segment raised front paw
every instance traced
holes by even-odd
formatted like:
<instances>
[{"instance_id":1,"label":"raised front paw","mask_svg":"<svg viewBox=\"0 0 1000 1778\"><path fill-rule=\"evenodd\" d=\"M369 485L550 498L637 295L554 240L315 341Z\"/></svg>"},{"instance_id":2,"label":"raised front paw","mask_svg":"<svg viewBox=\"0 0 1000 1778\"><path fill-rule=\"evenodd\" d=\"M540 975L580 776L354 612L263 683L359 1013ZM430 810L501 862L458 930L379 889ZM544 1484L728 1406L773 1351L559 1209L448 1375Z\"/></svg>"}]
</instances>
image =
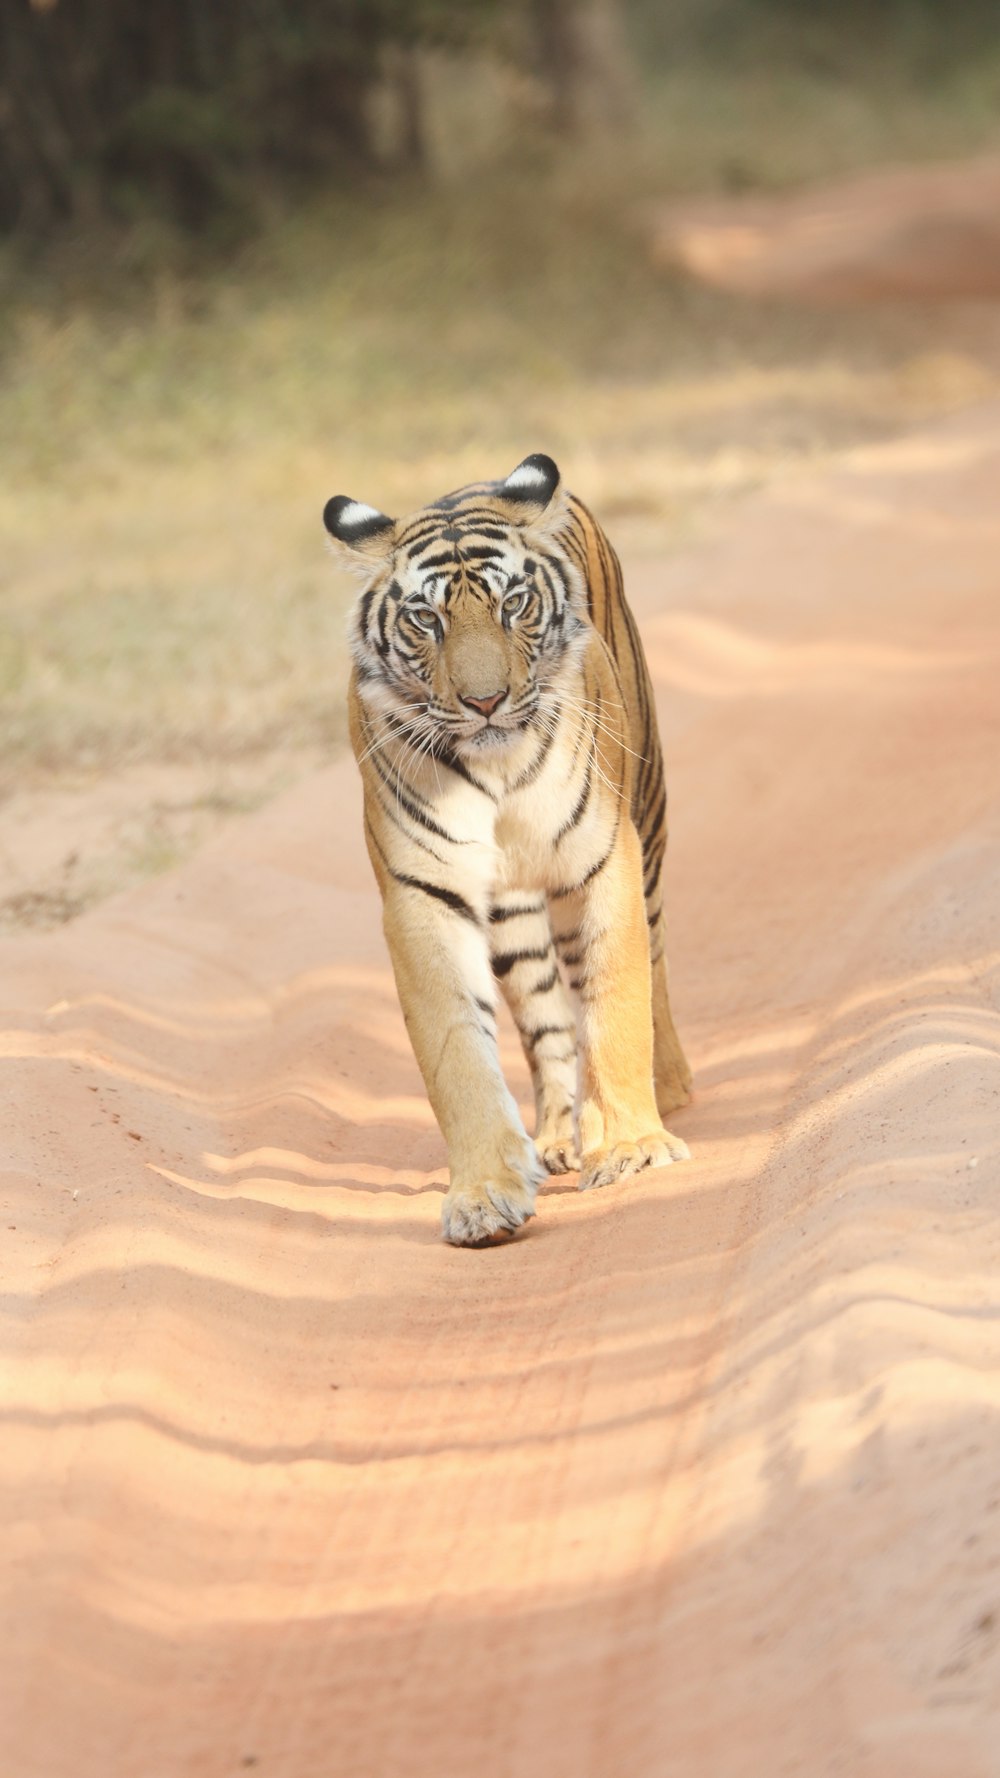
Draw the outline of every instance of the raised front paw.
<instances>
[{"instance_id":1,"label":"raised front paw","mask_svg":"<svg viewBox=\"0 0 1000 1778\"><path fill-rule=\"evenodd\" d=\"M690 1158L690 1152L685 1142L664 1130L658 1130L632 1141L620 1141L609 1148L585 1155L580 1181L581 1190L596 1189L610 1184L621 1178L651 1167L661 1167Z\"/></svg>"}]
</instances>

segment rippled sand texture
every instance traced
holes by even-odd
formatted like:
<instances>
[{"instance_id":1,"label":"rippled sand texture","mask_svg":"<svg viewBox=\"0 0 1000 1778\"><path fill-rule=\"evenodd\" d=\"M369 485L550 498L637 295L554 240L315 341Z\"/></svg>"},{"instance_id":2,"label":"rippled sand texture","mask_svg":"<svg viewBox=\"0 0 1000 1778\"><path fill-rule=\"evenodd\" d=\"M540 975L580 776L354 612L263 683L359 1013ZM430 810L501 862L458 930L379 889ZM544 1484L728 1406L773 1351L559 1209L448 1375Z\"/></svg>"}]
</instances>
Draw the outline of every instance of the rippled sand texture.
<instances>
[{"instance_id":1,"label":"rippled sand texture","mask_svg":"<svg viewBox=\"0 0 1000 1778\"><path fill-rule=\"evenodd\" d=\"M388 975L349 760L226 832L188 866L52 934L1 945L6 1319L2 1439L4 1771L12 1778L210 1778L255 1767L274 1778L890 1778L981 1778L1000 1772L1000 1240L1000 411L853 460L744 507L710 545L630 571L661 697L674 807L668 881L676 1010L697 1073L697 1100L675 1120L694 1161L587 1197L553 1180L525 1237L500 1251L449 1251L436 1236L444 1162Z\"/></svg>"}]
</instances>

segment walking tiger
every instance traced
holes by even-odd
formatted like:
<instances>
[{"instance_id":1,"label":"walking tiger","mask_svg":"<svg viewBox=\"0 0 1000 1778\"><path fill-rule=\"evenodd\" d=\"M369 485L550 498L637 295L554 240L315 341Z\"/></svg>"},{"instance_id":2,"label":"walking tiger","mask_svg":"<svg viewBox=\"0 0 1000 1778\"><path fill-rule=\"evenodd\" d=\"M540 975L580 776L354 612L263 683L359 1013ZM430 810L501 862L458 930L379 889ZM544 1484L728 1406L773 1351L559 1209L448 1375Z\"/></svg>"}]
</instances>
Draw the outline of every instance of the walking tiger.
<instances>
[{"instance_id":1,"label":"walking tiger","mask_svg":"<svg viewBox=\"0 0 1000 1778\"><path fill-rule=\"evenodd\" d=\"M450 1182L441 1213L445 1239L474 1247L507 1237L532 1215L542 1172L580 1171L584 1190L687 1157L687 1146L663 1127L663 1119L688 1099L691 1077L669 1008L660 881L666 838L666 788L649 673L616 556L591 512L563 487L553 459L536 453L504 479L467 486L398 521L343 495L327 502L323 518L339 555L364 577L351 622L350 733L363 780L366 842L384 903L384 925L406 1026L449 1152ZM516 1021L534 1085L536 1120L533 1144L501 1072L495 1036L498 984Z\"/></svg>"}]
</instances>

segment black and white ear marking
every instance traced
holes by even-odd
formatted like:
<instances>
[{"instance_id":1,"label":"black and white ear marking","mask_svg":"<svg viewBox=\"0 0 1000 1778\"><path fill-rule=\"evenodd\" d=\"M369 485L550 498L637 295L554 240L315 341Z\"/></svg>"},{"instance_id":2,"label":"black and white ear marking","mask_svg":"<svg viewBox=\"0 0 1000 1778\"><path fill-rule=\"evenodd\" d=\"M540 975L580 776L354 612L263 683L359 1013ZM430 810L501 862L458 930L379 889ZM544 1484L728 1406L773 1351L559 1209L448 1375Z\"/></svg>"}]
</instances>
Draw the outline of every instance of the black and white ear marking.
<instances>
[{"instance_id":1,"label":"black and white ear marking","mask_svg":"<svg viewBox=\"0 0 1000 1778\"><path fill-rule=\"evenodd\" d=\"M326 529L335 540L352 548L361 548L394 527L395 521L371 506L346 496L337 496L328 500L324 508L323 519Z\"/></svg>"},{"instance_id":2,"label":"black and white ear marking","mask_svg":"<svg viewBox=\"0 0 1000 1778\"><path fill-rule=\"evenodd\" d=\"M533 517L539 515L548 507L560 486L560 472L552 458L541 452L526 457L499 486L497 491L502 498L522 508Z\"/></svg>"}]
</instances>

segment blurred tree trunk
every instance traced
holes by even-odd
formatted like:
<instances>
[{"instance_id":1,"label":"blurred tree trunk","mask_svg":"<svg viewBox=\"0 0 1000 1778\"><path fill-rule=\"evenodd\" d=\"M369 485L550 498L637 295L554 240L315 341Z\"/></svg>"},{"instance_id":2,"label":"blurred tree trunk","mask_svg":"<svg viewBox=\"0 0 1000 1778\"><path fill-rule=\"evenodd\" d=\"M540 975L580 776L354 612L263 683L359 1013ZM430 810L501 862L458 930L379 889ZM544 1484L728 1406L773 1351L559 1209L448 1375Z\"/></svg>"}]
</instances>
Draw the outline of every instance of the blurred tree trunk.
<instances>
[{"instance_id":1,"label":"blurred tree trunk","mask_svg":"<svg viewBox=\"0 0 1000 1778\"><path fill-rule=\"evenodd\" d=\"M451 28L459 42L468 25L468 0L163 0L0 0L0 228L45 233L61 222L102 211L113 217L159 216L196 230L224 212L250 208L259 189L333 177L349 178L376 159L370 121L370 99L385 48L394 50L401 161L418 168L425 161L425 131L418 63L420 42Z\"/></svg>"},{"instance_id":2,"label":"blurred tree trunk","mask_svg":"<svg viewBox=\"0 0 1000 1778\"><path fill-rule=\"evenodd\" d=\"M532 0L531 9L537 67L550 96L550 123L560 134L578 134L590 127L629 128L634 117L637 85L635 69L627 35L622 0Z\"/></svg>"},{"instance_id":3,"label":"blurred tree trunk","mask_svg":"<svg viewBox=\"0 0 1000 1778\"><path fill-rule=\"evenodd\" d=\"M554 128L562 134L574 133L579 126L580 82L579 48L577 26L577 6L573 0L533 0L534 27L539 70L550 94L550 119Z\"/></svg>"},{"instance_id":4,"label":"blurred tree trunk","mask_svg":"<svg viewBox=\"0 0 1000 1778\"><path fill-rule=\"evenodd\" d=\"M390 53L388 75L395 102L396 122L396 163L403 171L422 173L427 169L428 157L424 92L419 49L411 43L394 45Z\"/></svg>"}]
</instances>

